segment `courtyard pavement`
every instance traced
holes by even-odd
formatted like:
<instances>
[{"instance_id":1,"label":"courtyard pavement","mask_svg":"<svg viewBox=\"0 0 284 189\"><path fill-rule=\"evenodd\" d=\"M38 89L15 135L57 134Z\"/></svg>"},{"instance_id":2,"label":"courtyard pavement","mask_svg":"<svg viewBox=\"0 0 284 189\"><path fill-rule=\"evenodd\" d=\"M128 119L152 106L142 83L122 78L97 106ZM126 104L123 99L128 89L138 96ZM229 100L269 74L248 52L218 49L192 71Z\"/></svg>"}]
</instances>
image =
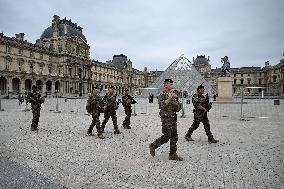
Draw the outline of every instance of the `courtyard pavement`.
<instances>
[{"instance_id":1,"label":"courtyard pavement","mask_svg":"<svg viewBox=\"0 0 284 189\"><path fill-rule=\"evenodd\" d=\"M54 113L57 99L46 99L42 109L38 132L31 132L30 127L32 116L31 111L22 111L26 105L19 106L17 100L2 100L2 106L5 110L0 112L0 188L101 188L105 189L118 188L238 188L274 188L279 189L284 188L284 165L283 161L284 125L284 101L280 99L280 105L274 105L273 100L265 99L244 100L248 103L243 105L241 113L241 104L214 104L212 109L209 113L212 134L221 142L214 144L209 144L202 125L193 133L192 137L195 141L187 142L184 137L193 120L192 109L192 104L185 104L185 118L178 118L178 154L184 158L183 162L168 161L169 143L164 145L157 149L155 158L150 156L148 147L150 142L161 136L161 124L158 114L157 101L152 104L147 103L147 99L137 99L138 103L135 108L137 115L131 117L131 130L121 128L124 114L121 104L118 110L118 122L122 135L113 135L113 126L110 119L106 126L106 139L102 140L95 136L91 137L86 136L87 129L91 122L91 117L85 115L86 99L68 99L66 103L63 99L58 99L60 113ZM244 120L239 119L243 114Z\"/></svg>"}]
</instances>

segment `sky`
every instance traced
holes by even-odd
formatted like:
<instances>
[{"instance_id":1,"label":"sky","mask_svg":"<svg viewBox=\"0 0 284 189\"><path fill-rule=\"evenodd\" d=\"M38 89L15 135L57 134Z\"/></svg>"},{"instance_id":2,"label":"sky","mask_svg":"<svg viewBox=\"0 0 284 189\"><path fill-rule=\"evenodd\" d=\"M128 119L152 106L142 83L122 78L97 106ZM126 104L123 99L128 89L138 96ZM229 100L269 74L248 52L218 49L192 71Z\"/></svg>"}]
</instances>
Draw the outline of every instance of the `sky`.
<instances>
[{"instance_id":1,"label":"sky","mask_svg":"<svg viewBox=\"0 0 284 189\"><path fill-rule=\"evenodd\" d=\"M142 71L146 66L150 70L165 70L176 59L183 54L190 60L198 55L210 56L211 68L222 67L221 58L228 55L232 67L256 66L263 67L266 60L272 65L276 65L283 58L284 48L284 0L178 0L27 0L23 1L9 0L0 0L0 32L9 37L14 37L15 33L25 32L25 39L32 43L39 39L43 31L52 24L53 15L58 15L62 19L66 17L81 26L90 48L90 58L104 62L112 59L114 54L125 54L133 63L133 67Z\"/></svg>"}]
</instances>

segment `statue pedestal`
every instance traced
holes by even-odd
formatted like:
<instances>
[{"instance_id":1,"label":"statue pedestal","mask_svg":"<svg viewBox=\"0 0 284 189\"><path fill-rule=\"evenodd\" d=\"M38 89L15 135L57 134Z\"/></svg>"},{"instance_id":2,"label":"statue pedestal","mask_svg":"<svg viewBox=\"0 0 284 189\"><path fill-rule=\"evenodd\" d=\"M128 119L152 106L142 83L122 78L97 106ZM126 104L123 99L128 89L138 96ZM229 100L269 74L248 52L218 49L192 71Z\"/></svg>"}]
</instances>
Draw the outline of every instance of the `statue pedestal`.
<instances>
[{"instance_id":1,"label":"statue pedestal","mask_svg":"<svg viewBox=\"0 0 284 189\"><path fill-rule=\"evenodd\" d=\"M221 101L233 101L233 97L232 96L233 92L232 87L233 82L233 78L229 77L220 77L217 79L218 91L218 99L216 100Z\"/></svg>"}]
</instances>

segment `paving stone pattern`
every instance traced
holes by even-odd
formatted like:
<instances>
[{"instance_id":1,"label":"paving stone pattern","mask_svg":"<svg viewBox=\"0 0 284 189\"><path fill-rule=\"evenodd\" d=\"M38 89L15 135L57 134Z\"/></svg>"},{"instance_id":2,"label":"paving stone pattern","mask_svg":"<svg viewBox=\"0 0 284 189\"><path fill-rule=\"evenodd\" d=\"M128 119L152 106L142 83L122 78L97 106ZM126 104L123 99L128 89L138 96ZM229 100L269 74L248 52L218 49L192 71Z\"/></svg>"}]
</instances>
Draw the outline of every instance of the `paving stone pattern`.
<instances>
[{"instance_id":1,"label":"paving stone pattern","mask_svg":"<svg viewBox=\"0 0 284 189\"><path fill-rule=\"evenodd\" d=\"M2 107L5 111L0 112L0 188L41 188L136 188L248 188L274 188L279 189L284 188L283 142L284 138L284 103L282 99L279 106L273 105L273 100L251 100L244 106L245 120L240 121L240 104L214 104L213 108L209 113L212 133L220 142L216 144L209 144L202 125L193 133L192 137L195 141L189 142L185 141L184 137L193 120L191 103L186 105L186 118L178 118L178 154L184 158L183 162L168 161L169 144L165 144L158 149L154 158L150 156L148 147L149 143L161 136L161 124L158 114L157 101L152 104L142 104L148 100L141 99L136 106L137 116L131 117L132 129L128 130L122 128L122 122L124 118L124 113L121 105L118 110L118 122L122 135L113 135L113 126L110 119L106 126L106 139L102 140L95 136L91 137L85 136L92 118L84 115L85 111L86 99L69 100L59 99L59 107L62 113L52 113L56 106L56 99L47 99L43 107L41 114L38 133L29 131L32 118L31 111L23 112L25 105L19 106L16 100L2 100Z\"/></svg>"}]
</instances>

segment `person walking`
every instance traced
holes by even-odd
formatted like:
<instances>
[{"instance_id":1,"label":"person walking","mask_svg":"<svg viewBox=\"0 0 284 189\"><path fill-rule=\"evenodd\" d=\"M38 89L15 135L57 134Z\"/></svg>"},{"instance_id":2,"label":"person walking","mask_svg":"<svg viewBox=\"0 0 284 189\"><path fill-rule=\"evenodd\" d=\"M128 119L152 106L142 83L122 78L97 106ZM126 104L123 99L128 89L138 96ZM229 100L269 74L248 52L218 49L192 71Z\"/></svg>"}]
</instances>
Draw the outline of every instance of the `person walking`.
<instances>
[{"instance_id":1,"label":"person walking","mask_svg":"<svg viewBox=\"0 0 284 189\"><path fill-rule=\"evenodd\" d=\"M102 133L102 129L100 127L100 121L99 119L102 108L103 103L101 98L99 94L100 94L100 90L99 86L94 86L92 92L90 95L88 100L87 101L86 111L87 109L88 115L92 115L92 121L87 132L87 135L90 136L94 136L94 134L92 132L94 127L96 126L97 134L97 135L100 139L104 139L105 138Z\"/></svg>"},{"instance_id":2,"label":"person walking","mask_svg":"<svg viewBox=\"0 0 284 189\"><path fill-rule=\"evenodd\" d=\"M194 118L193 123L189 129L188 130L187 134L185 135L185 139L188 141L194 141L191 136L192 136L192 134L199 126L200 122L202 122L204 126L205 131L208 138L208 142L211 143L216 143L219 141L215 139L214 139L213 135L210 129L209 118L208 120L207 111L208 113L211 108L212 104L213 103L209 102L209 97L208 95L206 96L203 95L205 90L204 86L201 85L197 87L197 93L193 95L192 100L194 108L193 112L194 114Z\"/></svg>"},{"instance_id":3,"label":"person walking","mask_svg":"<svg viewBox=\"0 0 284 189\"><path fill-rule=\"evenodd\" d=\"M159 138L157 139L149 145L150 151L150 153L154 158L155 154L155 150L161 146L169 141L170 141L170 147L169 160L183 161L183 158L177 155L176 150L177 152L177 143L178 139L177 128L177 117L176 113L180 111L182 107L182 103L178 101L176 97L177 97L175 93L171 92L171 91L173 87L173 81L170 79L165 79L164 82L164 90L159 96L158 100L160 112L159 113L161 118L162 126L162 133L163 135Z\"/></svg>"}]
</instances>

